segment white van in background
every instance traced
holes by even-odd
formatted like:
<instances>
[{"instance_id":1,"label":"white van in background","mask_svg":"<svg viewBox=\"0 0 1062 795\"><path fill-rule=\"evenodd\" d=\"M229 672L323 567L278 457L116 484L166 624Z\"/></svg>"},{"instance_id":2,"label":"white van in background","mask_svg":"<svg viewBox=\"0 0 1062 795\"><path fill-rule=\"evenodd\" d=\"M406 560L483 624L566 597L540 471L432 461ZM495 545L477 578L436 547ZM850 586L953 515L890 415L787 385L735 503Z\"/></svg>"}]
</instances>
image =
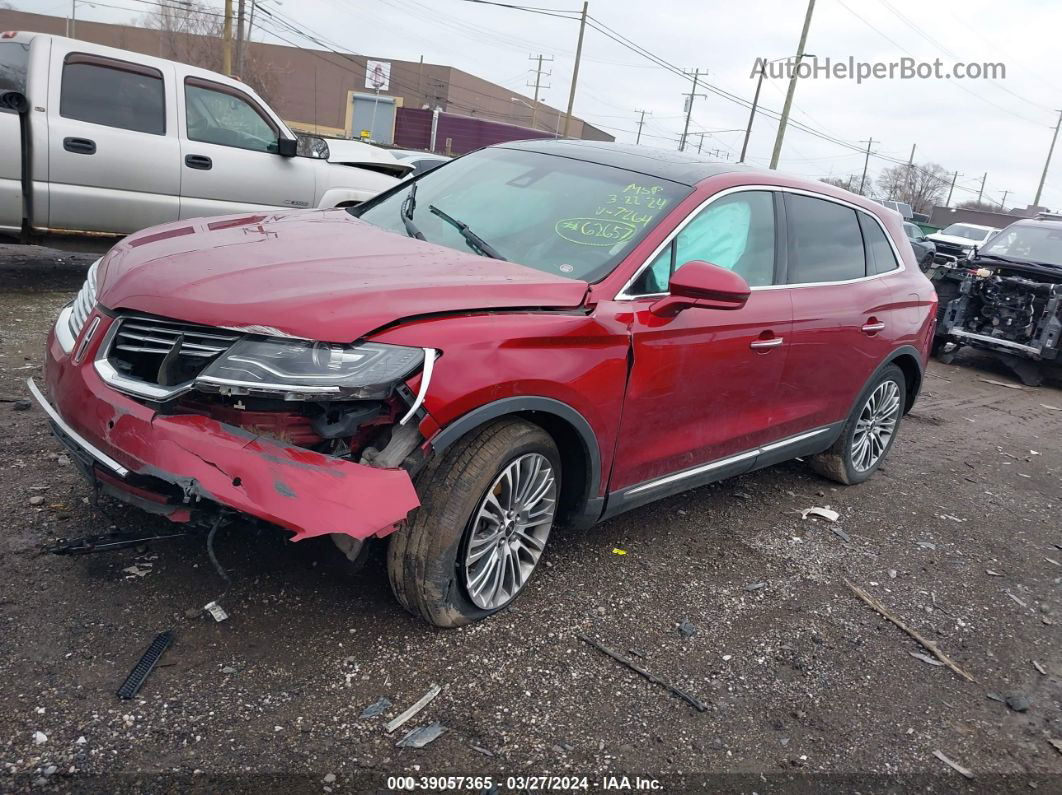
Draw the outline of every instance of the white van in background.
<instances>
[{"instance_id":1,"label":"white van in background","mask_svg":"<svg viewBox=\"0 0 1062 795\"><path fill-rule=\"evenodd\" d=\"M57 36L25 32L0 32L0 234L85 233L127 234L152 225L194 217L270 209L349 206L357 204L396 184L398 178L375 165L357 169L357 163L329 163L327 145L304 145L265 102L243 83L210 71L167 60Z\"/></svg>"}]
</instances>

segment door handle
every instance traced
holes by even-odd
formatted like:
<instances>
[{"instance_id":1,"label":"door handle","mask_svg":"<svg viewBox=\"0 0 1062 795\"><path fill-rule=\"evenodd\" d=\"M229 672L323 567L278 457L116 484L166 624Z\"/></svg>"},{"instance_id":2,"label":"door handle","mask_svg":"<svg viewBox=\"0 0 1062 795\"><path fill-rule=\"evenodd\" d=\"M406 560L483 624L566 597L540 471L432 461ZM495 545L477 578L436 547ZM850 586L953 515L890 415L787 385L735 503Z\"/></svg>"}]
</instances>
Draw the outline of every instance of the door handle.
<instances>
[{"instance_id":1,"label":"door handle","mask_svg":"<svg viewBox=\"0 0 1062 795\"><path fill-rule=\"evenodd\" d=\"M765 339L757 339L750 343L750 348L754 350L767 350L772 349L781 345L784 343L784 338L780 337L772 337Z\"/></svg>"},{"instance_id":2,"label":"door handle","mask_svg":"<svg viewBox=\"0 0 1062 795\"><path fill-rule=\"evenodd\" d=\"M210 157L199 155L190 154L185 156L185 165L191 168L202 170L210 170L212 167L212 161Z\"/></svg>"},{"instance_id":3,"label":"door handle","mask_svg":"<svg viewBox=\"0 0 1062 795\"><path fill-rule=\"evenodd\" d=\"M73 137L67 137L63 139L63 146L65 150L73 153L89 155L95 154L96 150L96 145L94 141L89 139Z\"/></svg>"},{"instance_id":4,"label":"door handle","mask_svg":"<svg viewBox=\"0 0 1062 795\"><path fill-rule=\"evenodd\" d=\"M861 327L861 331L869 335L872 335L885 329L885 323L872 318L872 319Z\"/></svg>"}]
</instances>

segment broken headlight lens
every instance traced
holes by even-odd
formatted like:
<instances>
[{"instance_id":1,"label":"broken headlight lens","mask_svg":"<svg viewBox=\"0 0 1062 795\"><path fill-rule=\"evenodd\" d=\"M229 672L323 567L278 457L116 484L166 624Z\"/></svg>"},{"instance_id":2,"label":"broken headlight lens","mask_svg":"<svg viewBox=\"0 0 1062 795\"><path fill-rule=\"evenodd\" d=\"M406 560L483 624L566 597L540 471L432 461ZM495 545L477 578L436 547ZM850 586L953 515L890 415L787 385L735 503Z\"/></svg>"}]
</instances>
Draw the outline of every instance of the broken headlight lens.
<instances>
[{"instance_id":1,"label":"broken headlight lens","mask_svg":"<svg viewBox=\"0 0 1062 795\"><path fill-rule=\"evenodd\" d=\"M281 338L245 338L236 342L196 379L196 388L225 394L282 396L285 400L382 399L389 397L396 383L416 371L424 363L424 349L374 343L363 343L350 345Z\"/></svg>"}]
</instances>

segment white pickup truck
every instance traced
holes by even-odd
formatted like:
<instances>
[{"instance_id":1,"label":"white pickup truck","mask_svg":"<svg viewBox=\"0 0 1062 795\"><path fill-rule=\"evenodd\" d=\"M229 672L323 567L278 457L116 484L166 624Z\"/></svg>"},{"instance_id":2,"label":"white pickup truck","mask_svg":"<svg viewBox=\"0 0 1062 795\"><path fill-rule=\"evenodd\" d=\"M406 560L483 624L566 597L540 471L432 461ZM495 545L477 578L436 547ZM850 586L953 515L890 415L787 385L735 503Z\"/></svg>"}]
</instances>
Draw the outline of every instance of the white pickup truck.
<instances>
[{"instance_id":1,"label":"white pickup truck","mask_svg":"<svg viewBox=\"0 0 1062 795\"><path fill-rule=\"evenodd\" d=\"M217 73L166 60L68 38L27 32L0 32L0 233L28 236L76 233L127 234L149 226L194 217L270 209L348 206L366 200L399 181L376 161L363 168L328 161L328 147L299 141L277 114L245 84ZM409 169L400 166L393 172L400 176Z\"/></svg>"}]
</instances>

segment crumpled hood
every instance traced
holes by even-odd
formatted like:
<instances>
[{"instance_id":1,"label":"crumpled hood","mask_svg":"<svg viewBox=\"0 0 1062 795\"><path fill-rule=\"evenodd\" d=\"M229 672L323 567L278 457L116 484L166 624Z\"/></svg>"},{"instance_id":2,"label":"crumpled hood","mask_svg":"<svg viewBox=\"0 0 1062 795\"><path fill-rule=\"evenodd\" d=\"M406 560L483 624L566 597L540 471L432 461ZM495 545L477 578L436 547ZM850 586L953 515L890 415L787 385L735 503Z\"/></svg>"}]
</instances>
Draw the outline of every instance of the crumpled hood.
<instances>
[{"instance_id":1,"label":"crumpled hood","mask_svg":"<svg viewBox=\"0 0 1062 795\"><path fill-rule=\"evenodd\" d=\"M98 279L98 301L111 310L132 310L190 322L229 327L265 327L298 337L347 343L401 319L424 314L509 308L574 308L581 305L589 286L584 282L556 276L513 263L489 259L385 231L354 218L342 209L196 219L150 228L121 240L104 259Z\"/></svg>"}]
</instances>

